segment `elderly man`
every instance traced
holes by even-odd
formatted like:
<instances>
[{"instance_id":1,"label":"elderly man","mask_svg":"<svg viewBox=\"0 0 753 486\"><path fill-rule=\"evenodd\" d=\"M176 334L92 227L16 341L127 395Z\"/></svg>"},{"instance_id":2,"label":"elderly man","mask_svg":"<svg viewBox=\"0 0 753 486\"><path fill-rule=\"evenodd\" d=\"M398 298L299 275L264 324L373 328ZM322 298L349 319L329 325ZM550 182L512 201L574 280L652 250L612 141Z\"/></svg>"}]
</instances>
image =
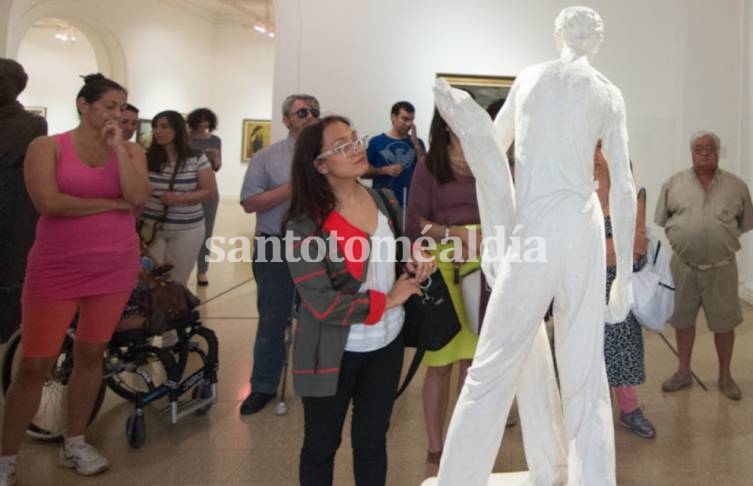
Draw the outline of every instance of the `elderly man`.
<instances>
[{"instance_id":1,"label":"elderly man","mask_svg":"<svg viewBox=\"0 0 753 486\"><path fill-rule=\"evenodd\" d=\"M20 296L25 273L27 255L34 240L36 223L38 216L24 185L23 163L27 148L33 139L47 133L47 125L44 119L27 111L16 99L26 86L28 77L22 66L12 59L0 59L0 244L4 249L0 257L0 274L3 278L0 282L0 341L4 341L17 329L20 322Z\"/></svg>"},{"instance_id":2,"label":"elderly man","mask_svg":"<svg viewBox=\"0 0 753 486\"><path fill-rule=\"evenodd\" d=\"M629 168L624 100L619 90L588 63L602 41L603 23L597 12L585 7L568 7L554 21L561 58L524 69L517 78L495 123L496 132L485 112L464 93L439 82L435 90L437 108L459 139L477 182L482 228L485 233L502 224L523 241L544 240L546 257L534 260L526 248L515 244L493 251L505 259L483 269L495 282L473 362L454 411L440 465L438 486L486 486L492 470L513 396L517 393L527 461L530 469L530 485L615 485L613 422L603 354L604 321L624 321L629 309L635 213L635 189ZM612 183L609 198L618 271L606 310L604 305L605 279L604 218L593 181L593 153L600 138L609 168ZM550 359L541 319L553 297L557 319L556 346L561 392L553 391L553 379L541 362ZM503 151L516 141L516 184L514 190ZM530 375L530 369L540 369L539 377Z\"/></svg>"},{"instance_id":3,"label":"elderly man","mask_svg":"<svg viewBox=\"0 0 753 486\"><path fill-rule=\"evenodd\" d=\"M258 327L253 352L253 367L251 379L251 392L241 404L240 415L250 415L258 412L275 396L285 358L285 329L291 313L294 284L282 251L282 259L275 261L274 244L257 245L254 252L252 267L257 286ZM291 167L296 139L304 127L316 121L320 114L318 99L304 93L287 96L282 105L283 122L289 131L288 137L271 145L256 153L248 166L241 191L241 204L246 213L256 213L256 223L255 234L269 241L279 239L281 244L282 222L290 203L290 187Z\"/></svg>"},{"instance_id":4,"label":"elderly man","mask_svg":"<svg viewBox=\"0 0 753 486\"><path fill-rule=\"evenodd\" d=\"M690 362L695 336L696 319L699 309L703 308L709 329L714 333L719 365L719 388L725 396L733 400L740 400L742 392L731 376L730 365L735 337L734 328L743 321L738 291L739 280L735 254L740 248L739 235L753 228L753 207L749 190L742 180L718 167L720 140L713 132L701 131L692 136L690 143L693 166L674 175L663 185L656 208L655 221L658 225L663 226L674 253L670 264L676 288L674 313L670 320L675 330L679 359L678 370L661 385L664 392L673 392L692 385Z\"/></svg>"}]
</instances>

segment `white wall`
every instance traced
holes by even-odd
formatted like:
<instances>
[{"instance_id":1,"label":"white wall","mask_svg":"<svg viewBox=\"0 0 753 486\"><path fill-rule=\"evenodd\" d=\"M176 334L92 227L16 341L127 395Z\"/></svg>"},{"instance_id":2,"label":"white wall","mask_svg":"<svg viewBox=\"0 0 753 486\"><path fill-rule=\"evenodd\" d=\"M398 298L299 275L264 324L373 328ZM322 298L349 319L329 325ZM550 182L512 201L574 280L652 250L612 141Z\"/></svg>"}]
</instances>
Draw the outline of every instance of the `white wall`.
<instances>
[{"instance_id":1,"label":"white wall","mask_svg":"<svg viewBox=\"0 0 753 486\"><path fill-rule=\"evenodd\" d=\"M515 76L525 66L556 57L552 34L554 17L571 1L549 0L526 2L491 0L460 2L453 0L383 0L375 3L364 0L278 0L276 12L279 33L275 69L275 105L288 93L302 91L317 95L325 109L351 116L361 132L375 134L389 128L389 106L398 99L408 99L416 104L419 133L426 137L433 108L431 86L436 72ZM622 89L627 104L631 154L638 183L648 188L650 221L653 217L656 197L662 183L674 172L691 165L688 140L692 132L702 128L715 130L724 141L720 165L738 175L750 170L749 152L741 159L741 145L750 135L741 136L741 123L749 108L744 103L745 43L744 2L740 0L715 1L711 0L633 0L629 2L610 0L585 1L602 15L605 22L605 41L594 65ZM753 280L750 258L740 268L748 280ZM278 117L275 134L282 133Z\"/></svg>"},{"instance_id":2,"label":"white wall","mask_svg":"<svg viewBox=\"0 0 753 486\"><path fill-rule=\"evenodd\" d=\"M0 37L8 27L9 56L23 55L22 64L35 66L29 83L42 88L28 91L23 99L31 105L41 104L31 99L44 92L45 106L56 103L75 107L71 101L80 87L80 83L57 85L58 64L69 63L68 56L50 58L46 53L22 40L29 26L38 19L48 17L62 18L84 31L92 42L99 70L125 84L129 90L129 101L140 108L141 118L149 118L166 108L185 113L200 106L207 106L216 112L220 122L217 134L223 139L223 168L218 175L219 189L223 196L237 199L245 167L240 161L242 118L270 119L272 112L274 41L237 25L218 25L156 0L50 0L43 2L36 0L14 0L8 24L1 24ZM65 123L51 125L51 131L69 128L72 123L68 118ZM81 74L96 70L88 67Z\"/></svg>"},{"instance_id":3,"label":"white wall","mask_svg":"<svg viewBox=\"0 0 753 486\"><path fill-rule=\"evenodd\" d=\"M279 110L272 105L272 93L274 66L274 41L245 28L237 26L219 26L214 29L213 39L210 45L212 56L206 75L210 82L209 99L204 103L217 113L219 118L219 126L216 134L221 137L223 144L223 167L217 174L219 186L223 195L234 200L239 200L240 187L247 165L241 163L241 139L243 119L271 119L273 113Z\"/></svg>"},{"instance_id":4,"label":"white wall","mask_svg":"<svg viewBox=\"0 0 753 486\"><path fill-rule=\"evenodd\" d=\"M18 54L18 60L24 67L29 77L26 89L18 99L26 106L41 106L47 108L47 118L49 133L57 133L71 129L78 124L78 116L74 97L83 84L80 75L97 72L97 64L93 49L85 36L79 35L76 43L62 43L54 38L56 30L48 28L31 28L25 36ZM54 82L49 81L54 73Z\"/></svg>"}]
</instances>

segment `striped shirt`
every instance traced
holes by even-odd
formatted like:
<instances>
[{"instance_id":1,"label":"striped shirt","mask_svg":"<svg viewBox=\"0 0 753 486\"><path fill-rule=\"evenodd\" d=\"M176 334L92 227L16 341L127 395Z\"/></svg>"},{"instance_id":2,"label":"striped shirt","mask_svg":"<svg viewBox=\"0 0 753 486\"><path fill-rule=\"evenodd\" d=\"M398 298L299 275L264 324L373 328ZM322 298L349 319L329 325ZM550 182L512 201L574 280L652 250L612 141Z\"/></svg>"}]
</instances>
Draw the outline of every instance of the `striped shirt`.
<instances>
[{"instance_id":1,"label":"striped shirt","mask_svg":"<svg viewBox=\"0 0 753 486\"><path fill-rule=\"evenodd\" d=\"M168 163L162 169L160 173L149 171L149 179L154 191L147 201L140 216L143 219L161 220L165 211L165 207L160 199L160 195L169 190L169 185L174 169L174 163ZM187 158L184 165L177 174L173 188L173 192L180 193L192 192L198 189L198 172L204 170L211 170L211 165L205 155L201 155ZM173 224L189 224L201 221L204 217L201 203L195 203L169 206L166 222Z\"/></svg>"},{"instance_id":2,"label":"striped shirt","mask_svg":"<svg viewBox=\"0 0 753 486\"><path fill-rule=\"evenodd\" d=\"M377 229L372 237L372 251L381 253L372 254L369 261L366 279L359 291L375 290L386 294L390 292L396 280L395 251L395 238L389 226L389 221L383 213L379 212ZM398 306L385 310L381 320L374 324L351 324L347 340L345 350L351 352L365 352L374 351L385 347L393 341L399 334L402 328L404 317L403 306ZM383 244L377 242L391 241L390 250L385 253Z\"/></svg>"}]
</instances>

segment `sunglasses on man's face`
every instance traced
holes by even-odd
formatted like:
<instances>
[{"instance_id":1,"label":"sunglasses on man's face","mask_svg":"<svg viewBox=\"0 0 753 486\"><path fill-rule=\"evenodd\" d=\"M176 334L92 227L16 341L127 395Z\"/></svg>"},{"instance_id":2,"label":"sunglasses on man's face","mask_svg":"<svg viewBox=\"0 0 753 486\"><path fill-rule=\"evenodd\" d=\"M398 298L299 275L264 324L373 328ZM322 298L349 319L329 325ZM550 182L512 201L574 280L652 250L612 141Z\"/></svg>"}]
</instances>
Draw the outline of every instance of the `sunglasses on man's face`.
<instances>
[{"instance_id":1,"label":"sunglasses on man's face","mask_svg":"<svg viewBox=\"0 0 753 486\"><path fill-rule=\"evenodd\" d=\"M296 115L299 119L304 119L310 115L314 118L318 118L320 114L319 110L315 108L307 109L309 108L302 108L292 113L292 114Z\"/></svg>"}]
</instances>

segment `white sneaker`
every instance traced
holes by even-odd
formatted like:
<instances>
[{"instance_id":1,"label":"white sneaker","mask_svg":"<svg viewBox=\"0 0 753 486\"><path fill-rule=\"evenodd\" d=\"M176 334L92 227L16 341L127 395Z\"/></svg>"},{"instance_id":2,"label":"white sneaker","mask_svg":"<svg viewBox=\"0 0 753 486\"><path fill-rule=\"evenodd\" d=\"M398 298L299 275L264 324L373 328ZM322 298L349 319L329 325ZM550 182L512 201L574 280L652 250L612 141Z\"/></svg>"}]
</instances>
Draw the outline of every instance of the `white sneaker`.
<instances>
[{"instance_id":1,"label":"white sneaker","mask_svg":"<svg viewBox=\"0 0 753 486\"><path fill-rule=\"evenodd\" d=\"M16 483L16 463L7 462L9 463L0 464L0 486L14 486Z\"/></svg>"},{"instance_id":2,"label":"white sneaker","mask_svg":"<svg viewBox=\"0 0 753 486\"><path fill-rule=\"evenodd\" d=\"M64 467L71 468L75 468L77 473L84 476L89 476L98 474L103 472L109 468L109 461L104 457L91 445L85 442L81 442L68 445L64 444L60 451L59 460L59 464Z\"/></svg>"}]
</instances>

